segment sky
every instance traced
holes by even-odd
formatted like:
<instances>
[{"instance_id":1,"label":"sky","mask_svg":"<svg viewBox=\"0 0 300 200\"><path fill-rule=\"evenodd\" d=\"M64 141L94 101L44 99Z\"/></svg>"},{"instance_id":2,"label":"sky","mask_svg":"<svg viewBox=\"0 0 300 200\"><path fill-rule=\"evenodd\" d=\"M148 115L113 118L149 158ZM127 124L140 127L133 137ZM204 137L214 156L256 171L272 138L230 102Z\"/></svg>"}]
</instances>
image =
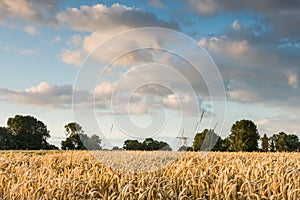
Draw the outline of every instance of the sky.
<instances>
[{"instance_id":1,"label":"sky","mask_svg":"<svg viewBox=\"0 0 300 200\"><path fill-rule=\"evenodd\" d=\"M300 53L300 1L296 0L257 0L249 1L227 0L190 0L174 1L168 0L114 1L0 0L0 110L0 126L6 126L7 119L17 114L32 115L46 124L52 137L48 141L60 147L60 142L65 136L64 125L73 121L79 122L87 134L98 134L107 148L115 145L122 146L124 139L153 137L173 144L177 142L176 137L184 133L191 145L196 129L212 128L217 124L215 131L224 138L229 135L232 124L241 119L248 119L255 122L261 135L265 133L269 135L282 131L299 135L300 108L299 103L300 93L298 84ZM204 116L199 126L197 125L204 110Z\"/></svg>"}]
</instances>

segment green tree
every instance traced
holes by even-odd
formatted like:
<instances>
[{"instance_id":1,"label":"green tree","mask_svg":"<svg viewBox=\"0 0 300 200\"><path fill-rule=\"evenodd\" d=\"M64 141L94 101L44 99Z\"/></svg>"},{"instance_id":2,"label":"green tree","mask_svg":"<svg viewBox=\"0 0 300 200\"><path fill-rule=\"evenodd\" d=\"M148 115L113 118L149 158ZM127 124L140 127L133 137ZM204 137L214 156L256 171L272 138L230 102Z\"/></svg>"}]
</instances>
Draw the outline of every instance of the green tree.
<instances>
[{"instance_id":1,"label":"green tree","mask_svg":"<svg viewBox=\"0 0 300 200\"><path fill-rule=\"evenodd\" d=\"M230 147L229 147L231 151L249 151L249 152L258 150L258 141L260 137L255 124L250 120L241 120L239 121L238 121L233 125L231 129L231 133L228 138L229 139Z\"/></svg>"},{"instance_id":2,"label":"green tree","mask_svg":"<svg viewBox=\"0 0 300 200\"><path fill-rule=\"evenodd\" d=\"M194 138L192 149L195 151L205 150L207 151L211 150L212 151L222 151L223 149L223 142L224 142L221 137L216 134L212 129L208 130L209 129L204 129L201 133L197 133Z\"/></svg>"},{"instance_id":3,"label":"green tree","mask_svg":"<svg viewBox=\"0 0 300 200\"><path fill-rule=\"evenodd\" d=\"M271 152L275 152L276 151L275 142L275 136L274 134L271 138L270 136L270 150Z\"/></svg>"},{"instance_id":4,"label":"green tree","mask_svg":"<svg viewBox=\"0 0 300 200\"><path fill-rule=\"evenodd\" d=\"M124 142L123 149L126 150L141 150L148 151L161 150L168 151L172 150L168 143L161 141L154 140L153 138L146 138L142 143L137 140L127 140Z\"/></svg>"},{"instance_id":5,"label":"green tree","mask_svg":"<svg viewBox=\"0 0 300 200\"><path fill-rule=\"evenodd\" d=\"M275 134L272 136L275 144L274 146L275 146L276 151L282 152L289 151L295 151L299 149L300 147L299 139L296 135L292 134L287 134L283 132L278 133L280 134Z\"/></svg>"},{"instance_id":6,"label":"green tree","mask_svg":"<svg viewBox=\"0 0 300 200\"><path fill-rule=\"evenodd\" d=\"M115 146L111 149L114 151L119 151L123 149L117 146Z\"/></svg>"},{"instance_id":7,"label":"green tree","mask_svg":"<svg viewBox=\"0 0 300 200\"><path fill-rule=\"evenodd\" d=\"M127 140L124 142L123 149L126 150L141 150L142 148L142 144L137 140Z\"/></svg>"},{"instance_id":8,"label":"green tree","mask_svg":"<svg viewBox=\"0 0 300 200\"><path fill-rule=\"evenodd\" d=\"M288 151L288 148L286 140L287 134L283 132L278 133L280 134L276 134L274 135L275 141L275 145L276 151L283 152Z\"/></svg>"},{"instance_id":9,"label":"green tree","mask_svg":"<svg viewBox=\"0 0 300 200\"><path fill-rule=\"evenodd\" d=\"M269 150L269 139L265 133L264 135L261 139L262 143L262 150L266 152Z\"/></svg>"},{"instance_id":10,"label":"green tree","mask_svg":"<svg viewBox=\"0 0 300 200\"><path fill-rule=\"evenodd\" d=\"M61 148L64 150L82 150L86 149L81 139L82 136L83 138L84 131L83 131L81 126L75 122L71 122L64 126L66 133L67 137L66 140L62 141L61 144Z\"/></svg>"},{"instance_id":11,"label":"green tree","mask_svg":"<svg viewBox=\"0 0 300 200\"><path fill-rule=\"evenodd\" d=\"M16 149L28 149L32 150L41 149L47 149L47 147L49 147L47 140L50 136L49 132L45 124L42 122L31 116L26 116L16 115L15 117L11 118L8 119L7 123L8 129L11 133L13 137L14 142L16 146Z\"/></svg>"},{"instance_id":12,"label":"green tree","mask_svg":"<svg viewBox=\"0 0 300 200\"><path fill-rule=\"evenodd\" d=\"M194 138L193 145L192 147L194 151L200 151L202 145L208 131L208 129L204 129L201 133L196 133L196 134Z\"/></svg>"},{"instance_id":13,"label":"green tree","mask_svg":"<svg viewBox=\"0 0 300 200\"><path fill-rule=\"evenodd\" d=\"M286 137L286 142L288 149L288 151L295 151L300 149L300 145L299 138L298 139L297 135L292 134L288 134Z\"/></svg>"},{"instance_id":14,"label":"green tree","mask_svg":"<svg viewBox=\"0 0 300 200\"><path fill-rule=\"evenodd\" d=\"M172 151L172 149L169 145L168 143L161 141L160 140L159 145L157 150L170 151Z\"/></svg>"},{"instance_id":15,"label":"green tree","mask_svg":"<svg viewBox=\"0 0 300 200\"><path fill-rule=\"evenodd\" d=\"M85 134L80 134L80 138L82 142L83 143L85 148L89 150L100 150L102 149L101 144L101 140L98 135L93 135L90 137Z\"/></svg>"},{"instance_id":16,"label":"green tree","mask_svg":"<svg viewBox=\"0 0 300 200\"><path fill-rule=\"evenodd\" d=\"M7 129L8 128L2 127L0 127L0 150L5 150L12 149L14 145L13 144L13 138L11 134Z\"/></svg>"},{"instance_id":17,"label":"green tree","mask_svg":"<svg viewBox=\"0 0 300 200\"><path fill-rule=\"evenodd\" d=\"M75 148L75 144L74 146L73 139L69 137L67 138L65 139L67 140L61 141L61 146L62 150L74 150Z\"/></svg>"}]
</instances>

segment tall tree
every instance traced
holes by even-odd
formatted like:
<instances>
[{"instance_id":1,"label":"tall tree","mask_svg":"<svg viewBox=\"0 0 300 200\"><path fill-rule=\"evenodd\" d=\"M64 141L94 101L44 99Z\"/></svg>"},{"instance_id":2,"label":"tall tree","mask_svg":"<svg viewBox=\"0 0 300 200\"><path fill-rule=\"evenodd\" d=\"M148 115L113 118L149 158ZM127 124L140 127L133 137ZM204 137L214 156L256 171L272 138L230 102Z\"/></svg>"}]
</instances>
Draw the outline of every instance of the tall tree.
<instances>
[{"instance_id":1,"label":"tall tree","mask_svg":"<svg viewBox=\"0 0 300 200\"><path fill-rule=\"evenodd\" d=\"M300 144L298 136L293 134L288 134L286 137L286 142L288 149L288 151L293 151L300 150Z\"/></svg>"},{"instance_id":2,"label":"tall tree","mask_svg":"<svg viewBox=\"0 0 300 200\"><path fill-rule=\"evenodd\" d=\"M50 136L49 132L45 124L42 122L31 116L26 116L16 115L15 117L11 118L8 119L7 123L8 129L11 133L12 135L17 149L28 149L32 150L41 149L47 149L49 146L47 140Z\"/></svg>"},{"instance_id":3,"label":"tall tree","mask_svg":"<svg viewBox=\"0 0 300 200\"><path fill-rule=\"evenodd\" d=\"M275 134L274 137L275 139L275 143L276 151L283 152L287 151L288 149L288 147L286 141L287 134L283 132L278 133L280 134Z\"/></svg>"},{"instance_id":4,"label":"tall tree","mask_svg":"<svg viewBox=\"0 0 300 200\"><path fill-rule=\"evenodd\" d=\"M270 136L270 150L271 152L275 152L276 151L275 142L275 137L274 134L271 138Z\"/></svg>"},{"instance_id":5,"label":"tall tree","mask_svg":"<svg viewBox=\"0 0 300 200\"><path fill-rule=\"evenodd\" d=\"M300 149L299 137L298 139L297 135L291 134L287 134L283 132L278 133L280 134L275 134L272 136L275 144L276 151L282 152L289 151L295 151L299 149Z\"/></svg>"},{"instance_id":6,"label":"tall tree","mask_svg":"<svg viewBox=\"0 0 300 200\"><path fill-rule=\"evenodd\" d=\"M86 149L80 137L84 132L81 126L75 122L71 122L64 126L64 129L65 127L67 137L66 140L65 140L61 142L61 146L63 150L69 149L70 150L82 150Z\"/></svg>"},{"instance_id":7,"label":"tall tree","mask_svg":"<svg viewBox=\"0 0 300 200\"><path fill-rule=\"evenodd\" d=\"M200 151L202 145L206 135L208 131L208 129L204 129L201 133L196 133L195 137L194 138L193 145L192 147L194 151Z\"/></svg>"},{"instance_id":8,"label":"tall tree","mask_svg":"<svg viewBox=\"0 0 300 200\"><path fill-rule=\"evenodd\" d=\"M83 143L85 148L89 150L100 150L102 149L101 144L101 138L100 140L99 136L95 135L95 134L90 137L88 135L84 134L80 134L80 138Z\"/></svg>"},{"instance_id":9,"label":"tall tree","mask_svg":"<svg viewBox=\"0 0 300 200\"><path fill-rule=\"evenodd\" d=\"M201 133L197 133L194 138L193 145L192 147L194 151L207 150L218 151L222 151L224 150L223 145L224 142L221 137L216 134L212 129L208 130L209 129L204 129Z\"/></svg>"},{"instance_id":10,"label":"tall tree","mask_svg":"<svg viewBox=\"0 0 300 200\"><path fill-rule=\"evenodd\" d=\"M264 135L261 139L262 143L262 150L266 152L269 150L269 139L265 133Z\"/></svg>"},{"instance_id":11,"label":"tall tree","mask_svg":"<svg viewBox=\"0 0 300 200\"><path fill-rule=\"evenodd\" d=\"M258 141L260 137L256 126L251 120L243 120L245 119L238 121L234 124L233 125L231 129L231 133L228 138L230 143L230 150L235 151L254 151L258 150Z\"/></svg>"}]
</instances>

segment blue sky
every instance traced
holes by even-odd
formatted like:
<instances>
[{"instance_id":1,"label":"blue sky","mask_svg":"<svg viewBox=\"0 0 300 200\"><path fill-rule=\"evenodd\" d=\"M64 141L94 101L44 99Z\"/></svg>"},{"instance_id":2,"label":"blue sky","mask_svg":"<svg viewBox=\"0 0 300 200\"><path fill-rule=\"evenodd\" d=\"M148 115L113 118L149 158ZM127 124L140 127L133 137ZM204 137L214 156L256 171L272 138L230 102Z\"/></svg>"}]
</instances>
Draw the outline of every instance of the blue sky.
<instances>
[{"instance_id":1,"label":"blue sky","mask_svg":"<svg viewBox=\"0 0 300 200\"><path fill-rule=\"evenodd\" d=\"M140 134L136 133L136 137L146 137L163 122L167 122L155 136L171 143L176 143L174 138L184 129L191 145L195 126L201 112L206 110L200 129L213 127L215 123L221 124L224 116L220 116L223 104L214 99L216 110L211 110L207 86L201 77L194 77L190 67L177 57L162 51L143 51L133 52L120 58L106 72L103 65L111 59L111 55L123 48L147 44L158 49L173 47L177 50L188 48L176 41L177 36L143 33L126 38L125 42L115 40L104 49L98 49L87 57L98 44L117 34L137 28L150 27L159 27L177 31L187 35L210 55L221 75L227 99L224 126L218 125L216 131L224 138L230 133L230 126L236 121L244 118L253 120L257 124L260 134L266 133L270 135L281 131L298 134L300 117L298 76L300 71L300 29L297 23L300 18L300 1L261 1L257 0L245 2L234 0L229 1L207 0L162 1L158 0L138 1L110 1L0 0L0 72L2 76L0 80L0 125L5 126L8 118L17 114L32 115L46 123L52 137L49 141L58 145L60 139L65 137L64 125L86 111L93 112L80 117L83 128L88 134L95 133L113 145L122 145L122 141L130 136L125 134L132 129L118 126L118 120L123 121L128 117L139 130L146 130ZM171 77L172 72L164 72L163 66L158 66L149 71L154 64L141 70L135 70L137 66L146 63L163 63L185 75L197 93L197 104L200 112L196 112L191 94L187 92L184 81ZM79 82L87 84L97 78L98 82L88 92ZM144 79L154 82L138 89L134 87ZM81 75L80 66L90 66L90 74ZM75 108L81 109L73 111L72 98L75 90L77 96ZM174 86L178 94L174 95L168 86ZM156 83L164 82L168 87L164 88ZM113 123L113 133L107 135ZM154 129L146 129L151 122ZM87 122L91 116L95 121ZM131 98L128 104L126 96ZM95 108L92 104L95 96ZM150 37L152 42L147 43ZM100 76L103 71L105 76Z\"/></svg>"}]
</instances>

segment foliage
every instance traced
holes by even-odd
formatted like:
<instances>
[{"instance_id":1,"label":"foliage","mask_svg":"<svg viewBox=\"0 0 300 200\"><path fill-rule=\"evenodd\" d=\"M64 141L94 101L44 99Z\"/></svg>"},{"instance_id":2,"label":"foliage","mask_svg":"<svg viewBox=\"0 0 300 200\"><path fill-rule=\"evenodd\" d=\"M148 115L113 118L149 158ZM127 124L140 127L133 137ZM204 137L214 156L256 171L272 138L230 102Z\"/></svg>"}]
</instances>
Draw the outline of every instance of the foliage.
<instances>
[{"instance_id":1,"label":"foliage","mask_svg":"<svg viewBox=\"0 0 300 200\"><path fill-rule=\"evenodd\" d=\"M42 122L31 116L26 116L16 115L15 117L11 118L8 119L7 124L7 129L12 136L13 144L14 148L19 149L37 150L38 149L50 149L52 146L48 144L47 140L50 136L49 132L46 125Z\"/></svg>"},{"instance_id":2,"label":"foliage","mask_svg":"<svg viewBox=\"0 0 300 200\"><path fill-rule=\"evenodd\" d=\"M75 122L71 122L64 126L65 127L67 138L61 142L61 148L64 150L87 150L85 149L93 150L101 150L101 140L98 135L93 135L90 137L86 134L85 134L80 125Z\"/></svg>"},{"instance_id":3,"label":"foliage","mask_svg":"<svg viewBox=\"0 0 300 200\"><path fill-rule=\"evenodd\" d=\"M266 152L269 150L269 139L265 133L264 135L261 139L262 143L262 149L265 153Z\"/></svg>"},{"instance_id":4,"label":"foliage","mask_svg":"<svg viewBox=\"0 0 300 200\"><path fill-rule=\"evenodd\" d=\"M111 149L114 151L119 151L123 149L117 146L115 146Z\"/></svg>"},{"instance_id":5,"label":"foliage","mask_svg":"<svg viewBox=\"0 0 300 200\"><path fill-rule=\"evenodd\" d=\"M126 150L143 150L147 151L160 150L170 151L171 149L171 148L168 143L161 141L154 140L153 138L146 138L142 143L137 140L127 140L124 142L123 149Z\"/></svg>"},{"instance_id":6,"label":"foliage","mask_svg":"<svg viewBox=\"0 0 300 200\"><path fill-rule=\"evenodd\" d=\"M210 130L206 129L204 129L201 133L197 133L194 138L194 140L192 148L194 151L198 151L202 150L207 151L213 150L211 151L224 151L224 140L219 136L211 129Z\"/></svg>"},{"instance_id":7,"label":"foliage","mask_svg":"<svg viewBox=\"0 0 300 200\"><path fill-rule=\"evenodd\" d=\"M278 133L280 134L275 134L272 136L272 140L274 141L275 150L280 152L291 151L295 151L300 149L300 144L299 139L296 135L292 134L287 134L283 132Z\"/></svg>"},{"instance_id":8,"label":"foliage","mask_svg":"<svg viewBox=\"0 0 300 200\"><path fill-rule=\"evenodd\" d=\"M228 138L229 140L229 150L234 151L249 151L249 152L258 150L258 141L260 137L255 124L250 120L242 120L238 121L233 125L231 129L231 133Z\"/></svg>"},{"instance_id":9,"label":"foliage","mask_svg":"<svg viewBox=\"0 0 300 200\"><path fill-rule=\"evenodd\" d=\"M5 150L12 149L14 145L13 143L12 134L7 130L8 129L4 127L0 127L0 148L1 150Z\"/></svg>"}]
</instances>

